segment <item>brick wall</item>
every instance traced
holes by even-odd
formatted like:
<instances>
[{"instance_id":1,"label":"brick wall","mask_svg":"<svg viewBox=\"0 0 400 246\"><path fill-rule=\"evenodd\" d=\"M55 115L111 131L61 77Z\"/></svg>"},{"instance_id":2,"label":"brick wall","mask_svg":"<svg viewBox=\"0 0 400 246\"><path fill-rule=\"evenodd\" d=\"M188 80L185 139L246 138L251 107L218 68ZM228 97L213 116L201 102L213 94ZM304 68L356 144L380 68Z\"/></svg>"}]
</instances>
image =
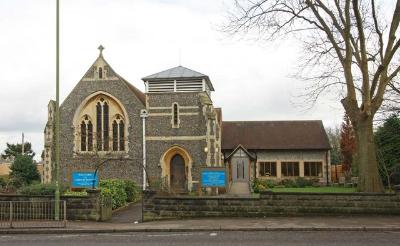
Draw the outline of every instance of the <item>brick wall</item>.
<instances>
[{"instance_id":1,"label":"brick wall","mask_svg":"<svg viewBox=\"0 0 400 246\"><path fill-rule=\"evenodd\" d=\"M400 215L400 194L372 194L350 193L278 193L266 192L261 194L259 198L237 198L215 197L183 197L157 196L153 191L146 191L144 198L144 220L153 220L171 218L198 217L253 217L276 216L289 216L312 215L375 214Z\"/></svg>"}]
</instances>

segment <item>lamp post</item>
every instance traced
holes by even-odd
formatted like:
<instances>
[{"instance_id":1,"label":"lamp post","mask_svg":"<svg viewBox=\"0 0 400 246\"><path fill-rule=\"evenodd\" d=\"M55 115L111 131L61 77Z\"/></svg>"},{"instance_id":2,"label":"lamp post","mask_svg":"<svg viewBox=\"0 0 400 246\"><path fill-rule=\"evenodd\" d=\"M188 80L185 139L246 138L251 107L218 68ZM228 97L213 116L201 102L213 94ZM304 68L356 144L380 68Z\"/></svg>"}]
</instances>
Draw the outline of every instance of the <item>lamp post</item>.
<instances>
[{"instance_id":1,"label":"lamp post","mask_svg":"<svg viewBox=\"0 0 400 246\"><path fill-rule=\"evenodd\" d=\"M55 148L55 170L56 178L55 183L56 187L55 194L55 220L59 220L60 210L60 175L59 171L60 161L60 121L59 98L59 0L56 0L56 120L55 131L56 135Z\"/></svg>"},{"instance_id":2,"label":"lamp post","mask_svg":"<svg viewBox=\"0 0 400 246\"><path fill-rule=\"evenodd\" d=\"M146 118L148 117L148 114L146 110L141 110L140 117L142 118L143 132L143 144L142 142L143 148L143 182L142 186L143 190L146 190L147 179L146 178L146 146L145 131L146 127L145 129Z\"/></svg>"}]
</instances>

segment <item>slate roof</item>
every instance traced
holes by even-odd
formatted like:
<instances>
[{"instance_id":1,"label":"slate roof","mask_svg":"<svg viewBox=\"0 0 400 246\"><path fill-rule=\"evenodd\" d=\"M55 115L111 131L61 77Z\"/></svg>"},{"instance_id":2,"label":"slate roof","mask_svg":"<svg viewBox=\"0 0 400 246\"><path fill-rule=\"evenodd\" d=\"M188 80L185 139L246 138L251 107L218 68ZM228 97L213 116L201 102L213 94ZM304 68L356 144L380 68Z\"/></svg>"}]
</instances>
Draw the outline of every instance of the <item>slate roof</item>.
<instances>
[{"instance_id":1,"label":"slate roof","mask_svg":"<svg viewBox=\"0 0 400 246\"><path fill-rule=\"evenodd\" d=\"M142 78L143 81L157 81L171 79L187 79L194 78L205 79L207 82L211 90L214 91L213 85L212 84L208 76L199 72L193 70L182 66L178 66L147 76Z\"/></svg>"},{"instance_id":2,"label":"slate roof","mask_svg":"<svg viewBox=\"0 0 400 246\"><path fill-rule=\"evenodd\" d=\"M120 76L118 75L119 78L127 85L131 92L135 94L137 98L141 101L143 105L146 105L145 94L136 87L134 86L130 83Z\"/></svg>"},{"instance_id":3,"label":"slate roof","mask_svg":"<svg viewBox=\"0 0 400 246\"><path fill-rule=\"evenodd\" d=\"M245 149L256 150L262 149L269 150L326 150L330 149L329 141L322 122L319 119L314 121L224 121L222 124L222 150L234 150L238 145L242 145Z\"/></svg>"}]
</instances>

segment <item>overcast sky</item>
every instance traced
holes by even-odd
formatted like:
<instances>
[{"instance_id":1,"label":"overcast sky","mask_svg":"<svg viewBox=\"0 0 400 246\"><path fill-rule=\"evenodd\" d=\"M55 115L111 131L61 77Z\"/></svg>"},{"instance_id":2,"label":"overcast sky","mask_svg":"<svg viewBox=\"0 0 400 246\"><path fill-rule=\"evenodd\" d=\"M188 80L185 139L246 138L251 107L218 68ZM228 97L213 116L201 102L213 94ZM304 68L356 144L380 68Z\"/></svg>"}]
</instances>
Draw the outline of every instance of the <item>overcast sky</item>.
<instances>
[{"instance_id":1,"label":"overcast sky","mask_svg":"<svg viewBox=\"0 0 400 246\"><path fill-rule=\"evenodd\" d=\"M287 40L283 42L268 43L229 38L217 31L223 20L230 1L212 0L61 0L61 63L60 92L62 100L67 96L98 56L97 48L101 43L105 48L104 57L117 73L140 89L145 89L141 77L179 65L179 64L210 76L215 89L213 96L214 105L223 108L223 120L283 120L322 119L326 127L340 124L343 112L341 106L335 96L322 98L316 106L310 110L305 110L305 106L296 103L305 86L303 82L289 77L297 69L298 60L301 55L301 47L297 40ZM15 143L21 141L21 132L25 132L26 140L32 142L34 150L39 157L43 147L43 130L46 122L48 101L55 98L55 0L0 0L0 126L0 152L4 150L7 142Z\"/></svg>"}]
</instances>

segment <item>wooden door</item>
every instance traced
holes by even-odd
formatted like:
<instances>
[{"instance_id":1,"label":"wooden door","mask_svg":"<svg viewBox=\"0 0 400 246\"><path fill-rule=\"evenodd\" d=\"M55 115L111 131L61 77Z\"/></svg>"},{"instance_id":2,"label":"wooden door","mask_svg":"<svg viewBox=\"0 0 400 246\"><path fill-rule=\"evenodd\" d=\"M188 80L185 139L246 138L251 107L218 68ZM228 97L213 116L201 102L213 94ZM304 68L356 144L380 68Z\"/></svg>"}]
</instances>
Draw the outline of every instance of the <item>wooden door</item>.
<instances>
[{"instance_id":1,"label":"wooden door","mask_svg":"<svg viewBox=\"0 0 400 246\"><path fill-rule=\"evenodd\" d=\"M177 154L171 159L170 166L170 183L172 190L179 192L182 192L186 190L186 179L185 166L185 162L181 155Z\"/></svg>"},{"instance_id":2,"label":"wooden door","mask_svg":"<svg viewBox=\"0 0 400 246\"><path fill-rule=\"evenodd\" d=\"M232 166L232 178L234 182L248 182L249 180L249 174L248 165L249 161L248 158L239 157L234 158L236 157L232 158L232 160L233 165Z\"/></svg>"}]
</instances>

